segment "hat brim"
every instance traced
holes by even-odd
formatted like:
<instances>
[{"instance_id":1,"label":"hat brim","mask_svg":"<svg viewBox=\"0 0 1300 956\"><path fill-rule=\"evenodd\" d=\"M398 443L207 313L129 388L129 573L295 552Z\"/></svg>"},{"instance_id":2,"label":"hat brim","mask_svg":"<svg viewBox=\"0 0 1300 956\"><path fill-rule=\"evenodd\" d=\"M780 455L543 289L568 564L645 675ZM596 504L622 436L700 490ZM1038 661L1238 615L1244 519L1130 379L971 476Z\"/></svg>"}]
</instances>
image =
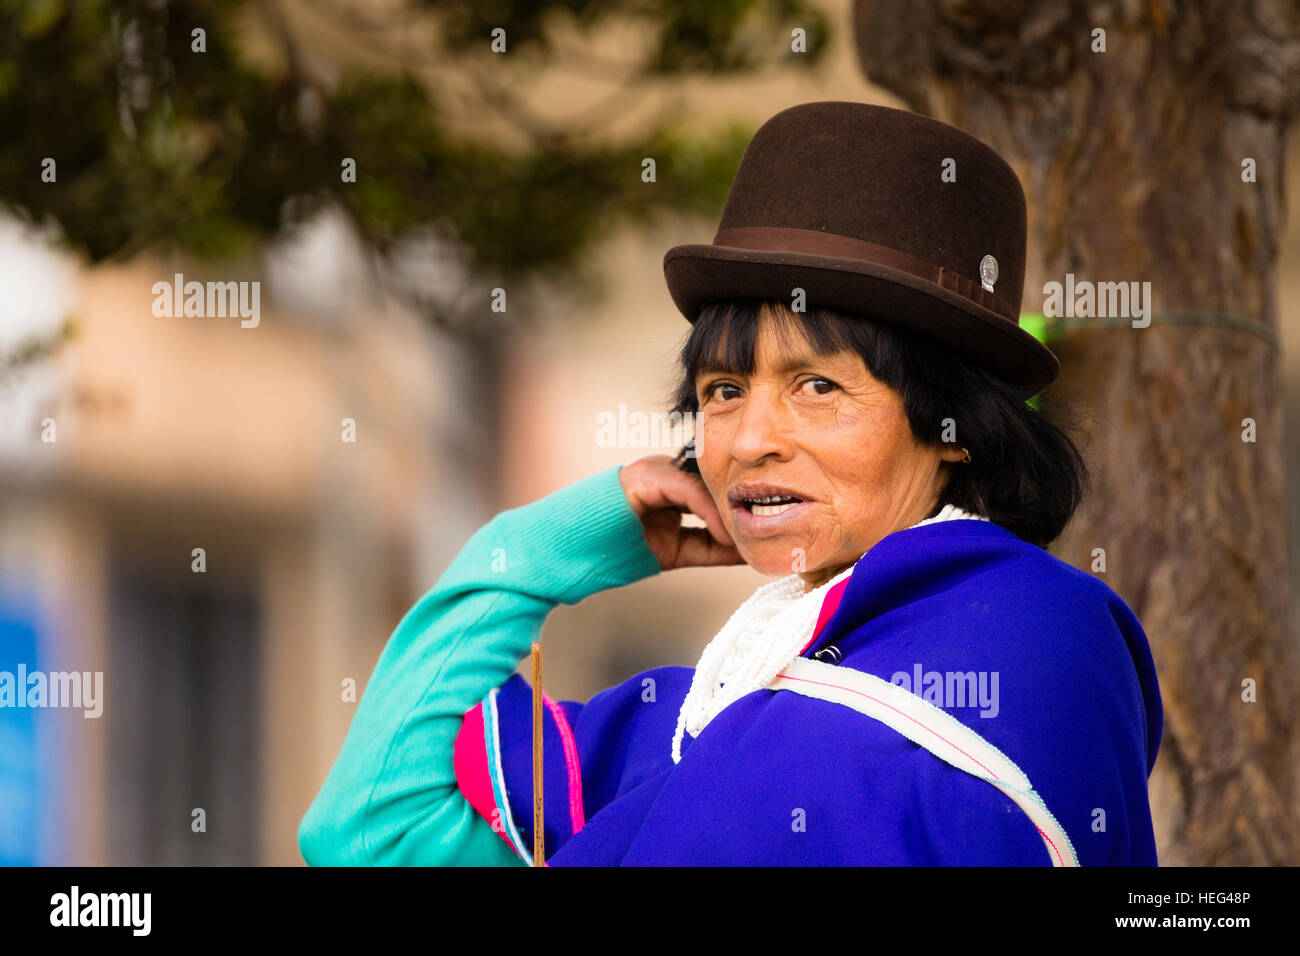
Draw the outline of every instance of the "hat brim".
<instances>
[{"instance_id":1,"label":"hat brim","mask_svg":"<svg viewBox=\"0 0 1300 956\"><path fill-rule=\"evenodd\" d=\"M692 324L706 303L731 298L790 300L793 288L804 288L807 303L845 310L907 328L939 341L972 358L1007 381L1037 392L1052 382L1060 372L1056 355L1029 333L1012 322L946 288L913 275L862 260L784 251L765 251L708 244L686 244L673 247L664 256L664 273L672 300Z\"/></svg>"}]
</instances>

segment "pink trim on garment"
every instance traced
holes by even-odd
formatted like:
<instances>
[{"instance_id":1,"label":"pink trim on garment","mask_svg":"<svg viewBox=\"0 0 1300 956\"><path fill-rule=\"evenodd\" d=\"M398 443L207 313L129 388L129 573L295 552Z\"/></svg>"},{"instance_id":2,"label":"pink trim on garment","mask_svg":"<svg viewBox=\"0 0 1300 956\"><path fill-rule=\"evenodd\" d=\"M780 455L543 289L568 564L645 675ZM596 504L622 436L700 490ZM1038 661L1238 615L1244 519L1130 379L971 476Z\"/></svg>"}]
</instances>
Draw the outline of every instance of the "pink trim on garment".
<instances>
[{"instance_id":1,"label":"pink trim on garment","mask_svg":"<svg viewBox=\"0 0 1300 956\"><path fill-rule=\"evenodd\" d=\"M852 578L845 578L830 589L824 599L812 635L809 640L799 652L799 657L815 642L839 606L848 582Z\"/></svg>"},{"instance_id":2,"label":"pink trim on garment","mask_svg":"<svg viewBox=\"0 0 1300 956\"><path fill-rule=\"evenodd\" d=\"M462 726L455 741L453 758L454 772L459 789L471 806L493 826L493 830L516 852L514 845L498 822L501 818L500 811L495 802L486 749L483 706L480 702L465 712Z\"/></svg>"},{"instance_id":3,"label":"pink trim on garment","mask_svg":"<svg viewBox=\"0 0 1300 956\"><path fill-rule=\"evenodd\" d=\"M585 826L585 815L583 806L581 769L575 737L563 709L543 692L543 702L555 722L562 743L568 780L568 795L572 834L576 835Z\"/></svg>"}]
</instances>

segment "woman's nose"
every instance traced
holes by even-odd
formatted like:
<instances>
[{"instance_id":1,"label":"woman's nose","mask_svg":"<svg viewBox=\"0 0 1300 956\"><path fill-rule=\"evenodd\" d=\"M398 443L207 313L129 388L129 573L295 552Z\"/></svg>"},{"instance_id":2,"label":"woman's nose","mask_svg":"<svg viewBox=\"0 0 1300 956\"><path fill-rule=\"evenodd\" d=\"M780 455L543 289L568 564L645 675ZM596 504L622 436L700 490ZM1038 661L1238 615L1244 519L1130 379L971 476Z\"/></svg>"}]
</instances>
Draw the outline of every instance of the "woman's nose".
<instances>
[{"instance_id":1,"label":"woman's nose","mask_svg":"<svg viewBox=\"0 0 1300 956\"><path fill-rule=\"evenodd\" d=\"M775 455L779 458L788 459L792 446L788 411L778 397L770 394L765 390L754 390L744 401L731 442L732 454L740 463L755 464L768 455Z\"/></svg>"}]
</instances>

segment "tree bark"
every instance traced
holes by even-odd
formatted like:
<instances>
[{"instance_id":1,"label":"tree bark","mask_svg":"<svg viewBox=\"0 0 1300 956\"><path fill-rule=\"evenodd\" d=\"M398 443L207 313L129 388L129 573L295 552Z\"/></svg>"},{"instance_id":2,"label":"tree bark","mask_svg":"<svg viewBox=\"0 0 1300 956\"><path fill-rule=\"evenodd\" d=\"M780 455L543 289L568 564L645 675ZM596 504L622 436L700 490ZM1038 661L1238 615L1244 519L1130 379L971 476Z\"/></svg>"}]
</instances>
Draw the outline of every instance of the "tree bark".
<instances>
[{"instance_id":1,"label":"tree bark","mask_svg":"<svg viewBox=\"0 0 1300 956\"><path fill-rule=\"evenodd\" d=\"M1300 5L1282 0L1016 3L1009 0L855 0L856 51L867 78L899 95L911 108L969 131L999 151L1017 171L1028 197L1029 235L1024 312L1042 311L1048 281L1150 281L1155 313L1149 328L1115 324L1072 329L1051 343L1063 367L1053 392L1087 416L1085 454L1093 473L1093 491L1052 551L1078 568L1094 570L1094 548L1106 551L1105 581L1134 609L1149 636L1158 671L1167 723L1150 788L1161 865L1295 864L1300 857L1296 780L1299 677L1295 639L1287 633L1288 576L1279 359L1274 275L1285 210L1283 174L1287 130L1300 102ZM1165 313L1182 310L1226 314L1261 322L1264 334L1233 327L1179 323ZM1255 159L1257 182L1242 182L1242 160ZM1094 28L1105 29L1106 52L1092 52ZM1242 441L1245 418L1254 419L1258 441ZM1255 682L1257 703L1242 700L1247 678Z\"/></svg>"}]
</instances>

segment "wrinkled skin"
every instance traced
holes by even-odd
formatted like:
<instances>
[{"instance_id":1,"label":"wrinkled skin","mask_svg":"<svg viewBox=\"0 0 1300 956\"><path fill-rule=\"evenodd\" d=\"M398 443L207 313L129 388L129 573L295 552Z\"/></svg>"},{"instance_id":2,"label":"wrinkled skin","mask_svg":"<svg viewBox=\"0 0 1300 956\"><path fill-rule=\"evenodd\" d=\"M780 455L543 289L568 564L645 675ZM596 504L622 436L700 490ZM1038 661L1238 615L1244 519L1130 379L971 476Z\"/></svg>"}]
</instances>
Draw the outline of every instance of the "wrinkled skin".
<instances>
[{"instance_id":1,"label":"wrinkled skin","mask_svg":"<svg viewBox=\"0 0 1300 956\"><path fill-rule=\"evenodd\" d=\"M810 590L851 565L884 536L923 520L937 505L950 462L960 461L963 451L954 445L925 446L914 439L898 394L871 376L858 354L845 352L820 357L802 340L780 344L774 315L763 311L752 376L706 371L695 382L700 405L695 430L699 477L674 469L668 456L652 456L627 466L620 473L629 501L645 523L647 540L663 568L744 562L765 575L781 576L799 572ZM781 518L756 519L736 512L728 496L734 485L742 481L763 481L789 488L807 502ZM690 511L705 521L708 530L681 528L681 512Z\"/></svg>"}]
</instances>

